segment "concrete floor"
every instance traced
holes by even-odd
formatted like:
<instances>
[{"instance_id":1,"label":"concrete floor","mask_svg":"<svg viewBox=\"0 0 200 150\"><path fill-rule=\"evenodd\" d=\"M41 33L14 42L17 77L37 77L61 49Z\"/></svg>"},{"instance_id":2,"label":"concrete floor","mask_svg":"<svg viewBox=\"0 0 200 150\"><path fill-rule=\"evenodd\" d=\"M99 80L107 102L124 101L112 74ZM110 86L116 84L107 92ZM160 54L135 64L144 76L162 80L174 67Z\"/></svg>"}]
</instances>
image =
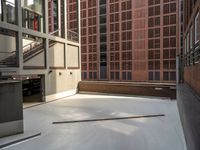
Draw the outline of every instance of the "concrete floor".
<instances>
[{"instance_id":1,"label":"concrete floor","mask_svg":"<svg viewBox=\"0 0 200 150\"><path fill-rule=\"evenodd\" d=\"M91 95L82 94L77 94L77 95L49 103L24 110L25 133L32 131L41 132L41 136L40 136L3 149L10 150L186 150L185 142L178 113L176 101L165 100L157 98L128 97L122 96ZM117 117L124 117L138 115L150 115L152 114L164 114L167 116L154 118L148 118L121 120L108 121L67 124L61 124L53 125L52 122L57 121L69 120L90 119Z\"/></svg>"}]
</instances>

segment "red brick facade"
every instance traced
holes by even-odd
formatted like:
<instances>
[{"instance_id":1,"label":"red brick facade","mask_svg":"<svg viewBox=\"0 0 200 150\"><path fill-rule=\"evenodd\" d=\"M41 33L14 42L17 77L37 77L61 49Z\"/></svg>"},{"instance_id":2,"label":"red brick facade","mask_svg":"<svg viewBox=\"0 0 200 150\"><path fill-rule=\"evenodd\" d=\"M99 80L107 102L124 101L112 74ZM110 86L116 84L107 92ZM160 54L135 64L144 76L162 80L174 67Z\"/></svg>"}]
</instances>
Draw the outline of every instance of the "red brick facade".
<instances>
[{"instance_id":1,"label":"red brick facade","mask_svg":"<svg viewBox=\"0 0 200 150\"><path fill-rule=\"evenodd\" d=\"M82 80L100 80L123 81L135 81L158 82L175 82L176 78L176 55L179 50L179 0L105 0L81 0L81 21L82 67Z\"/></svg>"},{"instance_id":2,"label":"red brick facade","mask_svg":"<svg viewBox=\"0 0 200 150\"><path fill-rule=\"evenodd\" d=\"M188 83L200 96L200 11L199 13L200 7L200 0L184 0L184 46L184 79L186 83Z\"/></svg>"}]
</instances>

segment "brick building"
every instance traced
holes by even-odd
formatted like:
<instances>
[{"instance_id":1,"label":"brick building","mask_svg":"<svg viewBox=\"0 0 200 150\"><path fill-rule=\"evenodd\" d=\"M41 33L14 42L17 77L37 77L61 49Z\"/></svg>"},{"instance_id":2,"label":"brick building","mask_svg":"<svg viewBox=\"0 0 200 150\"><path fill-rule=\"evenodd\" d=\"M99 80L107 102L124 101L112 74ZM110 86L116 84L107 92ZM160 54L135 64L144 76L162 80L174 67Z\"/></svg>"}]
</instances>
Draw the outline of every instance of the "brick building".
<instances>
[{"instance_id":1,"label":"brick building","mask_svg":"<svg viewBox=\"0 0 200 150\"><path fill-rule=\"evenodd\" d=\"M200 4L200 0L184 0L184 78L185 82L189 84L199 95L200 93L200 47L199 43L200 37L200 18L199 14Z\"/></svg>"},{"instance_id":2,"label":"brick building","mask_svg":"<svg viewBox=\"0 0 200 150\"><path fill-rule=\"evenodd\" d=\"M123 81L133 81L174 82L176 79L176 56L179 51L179 1L177 0L100 0L81 0L81 37L82 51L81 55L82 59L82 80L100 80Z\"/></svg>"}]
</instances>

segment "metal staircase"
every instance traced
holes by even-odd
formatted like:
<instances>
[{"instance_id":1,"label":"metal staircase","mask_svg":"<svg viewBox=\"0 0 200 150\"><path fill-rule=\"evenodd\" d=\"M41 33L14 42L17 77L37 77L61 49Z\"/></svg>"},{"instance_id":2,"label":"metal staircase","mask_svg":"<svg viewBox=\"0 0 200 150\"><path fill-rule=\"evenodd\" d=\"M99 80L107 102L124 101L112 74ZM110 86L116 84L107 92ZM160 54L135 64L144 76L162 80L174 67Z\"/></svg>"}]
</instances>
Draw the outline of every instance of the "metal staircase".
<instances>
[{"instance_id":1,"label":"metal staircase","mask_svg":"<svg viewBox=\"0 0 200 150\"><path fill-rule=\"evenodd\" d=\"M43 43L35 42L35 41L28 44L23 47L23 61L24 63L38 55L43 52L44 52L44 48ZM1 53L7 53L8 56L5 58L1 60L0 61L0 67L15 67L17 62L16 56L16 51L11 51L13 52L0 52ZM49 43L49 47L50 47L54 46L57 42L55 41L50 41Z\"/></svg>"}]
</instances>

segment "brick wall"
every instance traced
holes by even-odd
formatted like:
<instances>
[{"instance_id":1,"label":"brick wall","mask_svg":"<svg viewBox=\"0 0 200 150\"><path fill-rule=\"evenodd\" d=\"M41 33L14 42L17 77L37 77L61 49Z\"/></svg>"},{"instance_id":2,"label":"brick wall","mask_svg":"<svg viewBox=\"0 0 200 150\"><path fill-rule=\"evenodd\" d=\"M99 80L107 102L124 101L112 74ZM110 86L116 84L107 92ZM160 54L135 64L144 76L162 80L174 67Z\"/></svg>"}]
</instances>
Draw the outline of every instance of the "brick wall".
<instances>
[{"instance_id":1,"label":"brick wall","mask_svg":"<svg viewBox=\"0 0 200 150\"><path fill-rule=\"evenodd\" d=\"M185 67L184 78L185 78L185 82L188 84L200 95L200 63L198 64L197 64L193 66L189 67Z\"/></svg>"},{"instance_id":2,"label":"brick wall","mask_svg":"<svg viewBox=\"0 0 200 150\"><path fill-rule=\"evenodd\" d=\"M123 94L133 95L146 96L150 96L167 97L173 99L177 98L176 97L176 88L175 90L176 85L174 84L160 84L154 83L156 84L150 83L143 83L137 82L139 83L129 82L112 82L94 81L81 81L79 84L79 92L93 92L104 93Z\"/></svg>"}]
</instances>

